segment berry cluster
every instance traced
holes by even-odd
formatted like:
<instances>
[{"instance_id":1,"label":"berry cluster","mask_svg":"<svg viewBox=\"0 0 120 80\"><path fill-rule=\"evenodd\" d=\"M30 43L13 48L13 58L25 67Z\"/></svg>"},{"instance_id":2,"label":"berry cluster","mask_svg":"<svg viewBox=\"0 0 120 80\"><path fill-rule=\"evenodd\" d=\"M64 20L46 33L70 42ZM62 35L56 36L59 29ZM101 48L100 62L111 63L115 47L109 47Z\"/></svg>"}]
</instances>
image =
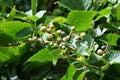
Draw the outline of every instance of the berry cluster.
<instances>
[{"instance_id":1,"label":"berry cluster","mask_svg":"<svg viewBox=\"0 0 120 80\"><path fill-rule=\"evenodd\" d=\"M61 47L63 50L66 46L66 42L69 42L72 38L71 37L75 30L75 26L71 26L70 28L70 32L67 34L68 33L64 33L66 32L60 29L55 29L54 25L52 24L51 23L48 27L44 26L43 25L40 29L41 32L44 32L43 36L45 34L47 34L46 39L44 41L48 42L50 45L50 46L57 47ZM83 32L79 35L75 35L73 39L78 40L84 38L86 34L87 33Z\"/></svg>"},{"instance_id":2,"label":"berry cluster","mask_svg":"<svg viewBox=\"0 0 120 80\"><path fill-rule=\"evenodd\" d=\"M27 39L30 41L28 42L38 41L38 42L42 44L40 45L46 46L50 46L54 48L57 48L64 49L64 50L69 48L72 49L74 48L72 48L68 45L66 44L69 43L74 40L78 41L81 40L79 41L83 40L86 35L86 33L84 32L79 33L81 34L77 34L73 33L75 32L75 26L71 26L70 29L69 33L66 33L64 30L58 29L52 24L48 24L50 25L48 27L44 26L41 26L40 29L40 34L39 35L41 36L38 37L34 36L34 37ZM99 55L102 55L103 53L102 49L99 49L95 52ZM72 47L74 47L73 45Z\"/></svg>"}]
</instances>

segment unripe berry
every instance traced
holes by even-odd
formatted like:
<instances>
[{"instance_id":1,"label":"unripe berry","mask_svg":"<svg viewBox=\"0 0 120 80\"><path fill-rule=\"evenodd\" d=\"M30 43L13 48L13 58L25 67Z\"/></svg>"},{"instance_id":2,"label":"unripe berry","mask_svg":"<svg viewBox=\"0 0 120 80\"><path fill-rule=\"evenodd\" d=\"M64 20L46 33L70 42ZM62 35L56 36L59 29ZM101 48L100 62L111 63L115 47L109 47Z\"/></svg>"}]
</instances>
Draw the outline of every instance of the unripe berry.
<instances>
[{"instance_id":1,"label":"unripe berry","mask_svg":"<svg viewBox=\"0 0 120 80\"><path fill-rule=\"evenodd\" d=\"M54 43L53 45L54 47L58 47L59 46L58 43Z\"/></svg>"},{"instance_id":2,"label":"unripe berry","mask_svg":"<svg viewBox=\"0 0 120 80\"><path fill-rule=\"evenodd\" d=\"M40 31L45 32L47 28L44 26L43 25L40 29Z\"/></svg>"},{"instance_id":3,"label":"unripe berry","mask_svg":"<svg viewBox=\"0 0 120 80\"><path fill-rule=\"evenodd\" d=\"M49 42L50 46L54 45L53 44L53 42Z\"/></svg>"},{"instance_id":4,"label":"unripe berry","mask_svg":"<svg viewBox=\"0 0 120 80\"><path fill-rule=\"evenodd\" d=\"M47 36L47 40L51 41L53 39L53 35L52 34L48 34Z\"/></svg>"},{"instance_id":5,"label":"unripe berry","mask_svg":"<svg viewBox=\"0 0 120 80\"><path fill-rule=\"evenodd\" d=\"M44 41L40 38L36 39L40 42Z\"/></svg>"},{"instance_id":6,"label":"unripe berry","mask_svg":"<svg viewBox=\"0 0 120 80\"><path fill-rule=\"evenodd\" d=\"M77 35L73 38L76 40L80 39L80 36Z\"/></svg>"},{"instance_id":7,"label":"unripe berry","mask_svg":"<svg viewBox=\"0 0 120 80\"><path fill-rule=\"evenodd\" d=\"M28 38L29 43L30 42L34 41L34 39L32 38Z\"/></svg>"},{"instance_id":8,"label":"unripe berry","mask_svg":"<svg viewBox=\"0 0 120 80\"><path fill-rule=\"evenodd\" d=\"M60 48L65 49L67 47L64 45Z\"/></svg>"},{"instance_id":9,"label":"unripe berry","mask_svg":"<svg viewBox=\"0 0 120 80\"><path fill-rule=\"evenodd\" d=\"M70 36L67 36L63 38L63 41L66 41L70 39Z\"/></svg>"},{"instance_id":10,"label":"unripe berry","mask_svg":"<svg viewBox=\"0 0 120 80\"><path fill-rule=\"evenodd\" d=\"M73 32L75 30L75 26L72 26L71 29Z\"/></svg>"},{"instance_id":11,"label":"unripe berry","mask_svg":"<svg viewBox=\"0 0 120 80\"><path fill-rule=\"evenodd\" d=\"M98 49L97 52L98 55L102 55L103 54L103 50L102 49Z\"/></svg>"},{"instance_id":12,"label":"unripe berry","mask_svg":"<svg viewBox=\"0 0 120 80\"><path fill-rule=\"evenodd\" d=\"M38 38L36 37L35 35L33 38L34 40Z\"/></svg>"},{"instance_id":13,"label":"unripe berry","mask_svg":"<svg viewBox=\"0 0 120 80\"><path fill-rule=\"evenodd\" d=\"M47 31L49 33L53 32L52 31L51 28L47 28L46 32Z\"/></svg>"},{"instance_id":14,"label":"unripe berry","mask_svg":"<svg viewBox=\"0 0 120 80\"><path fill-rule=\"evenodd\" d=\"M80 35L81 38L84 38L86 35L85 31L84 33L83 31Z\"/></svg>"},{"instance_id":15,"label":"unripe berry","mask_svg":"<svg viewBox=\"0 0 120 80\"><path fill-rule=\"evenodd\" d=\"M62 30L57 30L56 32L57 34L61 34Z\"/></svg>"},{"instance_id":16,"label":"unripe berry","mask_svg":"<svg viewBox=\"0 0 120 80\"><path fill-rule=\"evenodd\" d=\"M69 40L70 38L70 36L66 36L66 40Z\"/></svg>"},{"instance_id":17,"label":"unripe berry","mask_svg":"<svg viewBox=\"0 0 120 80\"><path fill-rule=\"evenodd\" d=\"M51 24L50 23L49 28L53 29L55 27L53 26L55 25Z\"/></svg>"},{"instance_id":18,"label":"unripe berry","mask_svg":"<svg viewBox=\"0 0 120 80\"><path fill-rule=\"evenodd\" d=\"M62 41L62 38L57 38L57 41L58 43Z\"/></svg>"}]
</instances>

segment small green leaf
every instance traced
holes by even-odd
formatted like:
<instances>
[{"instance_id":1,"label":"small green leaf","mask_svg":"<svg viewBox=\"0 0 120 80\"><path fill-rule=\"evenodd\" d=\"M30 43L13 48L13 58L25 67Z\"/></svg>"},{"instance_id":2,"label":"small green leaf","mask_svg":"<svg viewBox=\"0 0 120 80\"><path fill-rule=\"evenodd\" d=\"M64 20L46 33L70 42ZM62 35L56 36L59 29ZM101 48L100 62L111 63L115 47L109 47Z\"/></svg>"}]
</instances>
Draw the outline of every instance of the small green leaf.
<instances>
[{"instance_id":1,"label":"small green leaf","mask_svg":"<svg viewBox=\"0 0 120 80\"><path fill-rule=\"evenodd\" d=\"M78 32L82 31L86 31L86 30L90 29L92 22L93 17L95 16L97 12L93 11L79 11L75 10L73 11L72 11L68 14L67 19L68 23L75 26L76 28L77 33Z\"/></svg>"},{"instance_id":2,"label":"small green leaf","mask_svg":"<svg viewBox=\"0 0 120 80\"><path fill-rule=\"evenodd\" d=\"M99 12L99 14L95 20L96 21L103 17L111 14L111 9L112 8L108 7L104 9Z\"/></svg>"},{"instance_id":3,"label":"small green leaf","mask_svg":"<svg viewBox=\"0 0 120 80\"><path fill-rule=\"evenodd\" d=\"M46 10L42 10L38 12L34 15L32 15L31 9L30 11L26 12L25 14L29 16L25 17L25 19L26 19L34 21L34 22L39 21L40 24L40 21L39 20L43 18L45 16Z\"/></svg>"},{"instance_id":4,"label":"small green leaf","mask_svg":"<svg viewBox=\"0 0 120 80\"><path fill-rule=\"evenodd\" d=\"M115 4L117 1L118 0L107 0L113 4Z\"/></svg>"},{"instance_id":5,"label":"small green leaf","mask_svg":"<svg viewBox=\"0 0 120 80\"><path fill-rule=\"evenodd\" d=\"M39 18L35 16L30 16L26 17L26 19L36 22Z\"/></svg>"},{"instance_id":6,"label":"small green leaf","mask_svg":"<svg viewBox=\"0 0 120 80\"><path fill-rule=\"evenodd\" d=\"M55 18L54 21L55 22L59 23L60 24L67 23L67 21L65 17L59 16Z\"/></svg>"},{"instance_id":7,"label":"small green leaf","mask_svg":"<svg viewBox=\"0 0 120 80\"><path fill-rule=\"evenodd\" d=\"M76 80L84 80L85 76L88 71L85 71L81 73Z\"/></svg>"},{"instance_id":8,"label":"small green leaf","mask_svg":"<svg viewBox=\"0 0 120 80\"><path fill-rule=\"evenodd\" d=\"M15 12L15 7L13 7L7 19L9 21L13 21L14 20Z\"/></svg>"},{"instance_id":9,"label":"small green leaf","mask_svg":"<svg viewBox=\"0 0 120 80\"><path fill-rule=\"evenodd\" d=\"M70 66L68 67L66 75L65 75L60 79L63 80L73 80L73 77L76 71L76 66L75 68L74 64L70 64Z\"/></svg>"},{"instance_id":10,"label":"small green leaf","mask_svg":"<svg viewBox=\"0 0 120 80\"><path fill-rule=\"evenodd\" d=\"M116 46L117 46L117 41L120 37L120 35L109 33L111 34L107 34L106 37L107 40L109 45Z\"/></svg>"},{"instance_id":11,"label":"small green leaf","mask_svg":"<svg viewBox=\"0 0 120 80\"><path fill-rule=\"evenodd\" d=\"M38 12L37 12L35 16L39 18L42 18L46 12L46 10L42 10Z\"/></svg>"},{"instance_id":12,"label":"small green leaf","mask_svg":"<svg viewBox=\"0 0 120 80\"><path fill-rule=\"evenodd\" d=\"M31 4L32 4L31 6L32 10L32 14L34 17L37 11L38 0L31 0Z\"/></svg>"},{"instance_id":13,"label":"small green leaf","mask_svg":"<svg viewBox=\"0 0 120 80\"><path fill-rule=\"evenodd\" d=\"M113 51L108 51L104 56L105 61L106 60L111 64L118 64L119 63L120 65L120 51L116 51L112 50Z\"/></svg>"},{"instance_id":14,"label":"small green leaf","mask_svg":"<svg viewBox=\"0 0 120 80\"><path fill-rule=\"evenodd\" d=\"M115 14L118 20L120 20L120 3L117 7L116 12L116 14Z\"/></svg>"}]
</instances>

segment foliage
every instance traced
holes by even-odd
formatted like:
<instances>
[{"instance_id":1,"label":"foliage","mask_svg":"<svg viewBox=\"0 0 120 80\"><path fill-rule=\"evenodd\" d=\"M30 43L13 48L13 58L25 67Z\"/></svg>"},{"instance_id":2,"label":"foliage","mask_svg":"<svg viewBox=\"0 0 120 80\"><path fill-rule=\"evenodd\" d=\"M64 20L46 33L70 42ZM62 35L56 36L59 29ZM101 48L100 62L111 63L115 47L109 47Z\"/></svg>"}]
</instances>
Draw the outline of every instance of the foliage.
<instances>
[{"instance_id":1,"label":"foliage","mask_svg":"<svg viewBox=\"0 0 120 80\"><path fill-rule=\"evenodd\" d=\"M32 0L26 4L27 8L25 9L23 5L19 6L16 4L20 4L18 0L14 1L15 0L0 0L0 80L120 80L120 68L119 70L120 64L120 7L120 0L62 0ZM50 4L47 6L44 4ZM28 10L31 6L31 8L28 12Z\"/></svg>"}]
</instances>

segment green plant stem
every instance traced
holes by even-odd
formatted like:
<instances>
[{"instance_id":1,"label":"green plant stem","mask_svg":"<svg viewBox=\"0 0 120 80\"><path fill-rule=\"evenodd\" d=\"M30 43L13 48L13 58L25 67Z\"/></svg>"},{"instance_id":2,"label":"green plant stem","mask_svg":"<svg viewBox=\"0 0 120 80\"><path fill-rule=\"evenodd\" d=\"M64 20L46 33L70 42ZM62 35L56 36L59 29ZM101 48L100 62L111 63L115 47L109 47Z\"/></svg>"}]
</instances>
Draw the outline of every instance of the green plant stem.
<instances>
[{"instance_id":1,"label":"green plant stem","mask_svg":"<svg viewBox=\"0 0 120 80\"><path fill-rule=\"evenodd\" d=\"M87 64L84 65L87 67L89 67L101 70L101 68L100 67Z\"/></svg>"}]
</instances>

